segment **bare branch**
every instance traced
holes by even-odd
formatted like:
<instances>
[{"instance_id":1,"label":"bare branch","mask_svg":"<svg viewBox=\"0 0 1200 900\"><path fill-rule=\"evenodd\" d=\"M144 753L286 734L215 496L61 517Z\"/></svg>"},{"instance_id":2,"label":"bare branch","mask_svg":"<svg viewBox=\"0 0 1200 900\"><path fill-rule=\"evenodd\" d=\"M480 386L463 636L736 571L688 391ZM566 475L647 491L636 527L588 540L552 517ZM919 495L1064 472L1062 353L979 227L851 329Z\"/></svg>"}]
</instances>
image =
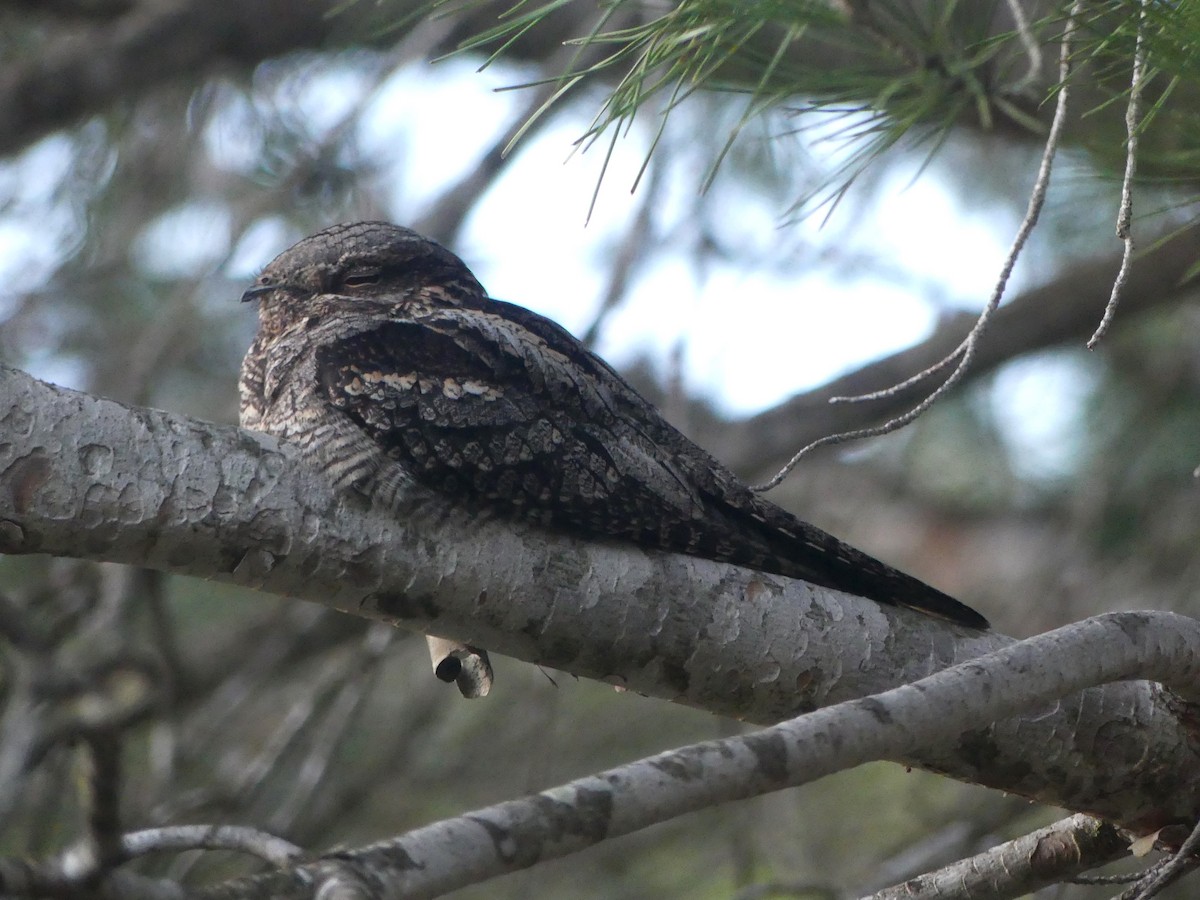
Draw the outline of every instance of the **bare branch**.
<instances>
[{"instance_id":1,"label":"bare branch","mask_svg":"<svg viewBox=\"0 0 1200 900\"><path fill-rule=\"evenodd\" d=\"M103 873L119 859L121 854L120 821L119 809L121 784L120 741L118 733L111 729L103 729L86 734L82 744L87 772L83 788L85 795L84 807L86 811L88 831L87 845L97 874Z\"/></svg>"},{"instance_id":2,"label":"bare branch","mask_svg":"<svg viewBox=\"0 0 1200 900\"><path fill-rule=\"evenodd\" d=\"M430 897L579 850L691 811L803 783L877 759L912 755L939 743L961 741L975 730L1086 687L1136 677L1150 677L1195 696L1200 667L1200 622L1170 613L1111 613L1029 639L876 696L838 704L758 732L696 744L599 773L541 793L449 819L357 851L343 851L294 870L230 882L199 897L230 897L239 892L283 898L313 897L333 885L374 884L386 894L411 898ZM1068 826L1047 829L972 860L988 864L973 876L988 894L966 890L963 895L1009 897L1124 855L1128 844L1112 827L1081 816ZM1023 854L1027 861L1014 878L1004 866ZM970 709L963 720L949 721L944 710L959 707ZM968 868L942 871L959 886ZM1045 881L1047 869L1058 875Z\"/></svg>"},{"instance_id":3,"label":"bare branch","mask_svg":"<svg viewBox=\"0 0 1200 900\"><path fill-rule=\"evenodd\" d=\"M420 630L436 630L513 656L751 721L770 721L902 684L1009 643L1002 635L966 631L937 620L782 578L687 557L574 538L502 521L484 521L450 505L431 502L390 515L360 506L285 455L267 438L50 387L11 369L0 376L0 420L9 439L0 448L0 546L6 552L76 554L231 581ZM1199 764L1177 706L1148 684L1115 684L1068 702L990 727L897 761L1134 824L1146 817L1189 820L1197 804L1173 775ZM939 714L948 721L970 710L945 708ZM1120 740L1122 753L1106 753L1109 742ZM1151 768L1137 763L1150 756L1161 763Z\"/></svg>"},{"instance_id":4,"label":"bare branch","mask_svg":"<svg viewBox=\"0 0 1200 900\"><path fill-rule=\"evenodd\" d=\"M1158 895L1167 887L1198 867L1200 862L1195 855L1200 846L1200 823L1198 823L1176 853L1163 865L1157 867L1150 873L1121 894L1119 900L1147 900Z\"/></svg>"},{"instance_id":5,"label":"bare branch","mask_svg":"<svg viewBox=\"0 0 1200 900\"><path fill-rule=\"evenodd\" d=\"M156 852L177 852L200 849L211 850L230 850L254 855L278 867L294 864L306 855L303 849L283 839L260 830L244 826L220 825L185 825L154 828L126 834L121 839L121 849L126 860Z\"/></svg>"},{"instance_id":6,"label":"bare branch","mask_svg":"<svg viewBox=\"0 0 1200 900\"><path fill-rule=\"evenodd\" d=\"M1134 249L1134 241L1132 231L1132 190L1135 175L1139 132L1141 125L1141 98L1145 80L1146 51L1145 46L1146 11L1148 0L1142 0L1139 11L1137 33L1132 70L1132 82L1126 107L1125 121L1127 134L1125 167L1122 185L1121 200L1116 227L1116 235L1124 244L1121 265L1113 284L1111 293L1101 321L1087 343L1088 349L1094 349L1107 331L1113 318L1128 276Z\"/></svg>"},{"instance_id":7,"label":"bare branch","mask_svg":"<svg viewBox=\"0 0 1200 900\"><path fill-rule=\"evenodd\" d=\"M1022 93L1033 86L1041 75L1043 61L1041 44L1034 33L1023 5L1024 0L1007 0L1008 6L1013 18L1021 45L1028 57L1028 67L1025 75L1014 84L1011 89L1015 93Z\"/></svg>"},{"instance_id":8,"label":"bare branch","mask_svg":"<svg viewBox=\"0 0 1200 900\"><path fill-rule=\"evenodd\" d=\"M0 153L11 153L34 137L65 125L184 72L202 71L223 60L255 60L302 46L315 47L334 31L336 17L329 16L334 2L295 4L270 0L197 4L181 0L137 4L135 10L84 34L56 40L29 58L14 60L0 74Z\"/></svg>"},{"instance_id":9,"label":"bare branch","mask_svg":"<svg viewBox=\"0 0 1200 900\"><path fill-rule=\"evenodd\" d=\"M1075 815L982 853L874 894L863 900L932 900L949 896L959 896L991 900L1020 897L1041 888L1059 883L1077 874L1129 855L1129 841L1113 826L1085 815Z\"/></svg>"}]
</instances>

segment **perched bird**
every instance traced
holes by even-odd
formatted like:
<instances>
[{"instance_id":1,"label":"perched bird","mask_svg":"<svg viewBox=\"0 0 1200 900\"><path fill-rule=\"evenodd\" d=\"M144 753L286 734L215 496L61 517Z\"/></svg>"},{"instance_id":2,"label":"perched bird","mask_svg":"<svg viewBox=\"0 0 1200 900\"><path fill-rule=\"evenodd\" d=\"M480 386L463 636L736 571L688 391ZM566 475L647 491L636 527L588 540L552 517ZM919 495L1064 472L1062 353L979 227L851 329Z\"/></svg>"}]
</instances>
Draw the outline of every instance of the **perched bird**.
<instances>
[{"instance_id":1,"label":"perched bird","mask_svg":"<svg viewBox=\"0 0 1200 900\"><path fill-rule=\"evenodd\" d=\"M585 537L613 539L756 569L914 610L978 630L989 627L983 616L949 596L851 547L756 494L723 465L676 430L614 370L554 322L519 306L490 298L462 261L440 245L404 228L379 221L330 226L294 245L270 262L242 299L259 301L259 331L244 360L240 379L241 425L297 443L339 488L359 491L385 508L417 485L465 505Z\"/></svg>"}]
</instances>

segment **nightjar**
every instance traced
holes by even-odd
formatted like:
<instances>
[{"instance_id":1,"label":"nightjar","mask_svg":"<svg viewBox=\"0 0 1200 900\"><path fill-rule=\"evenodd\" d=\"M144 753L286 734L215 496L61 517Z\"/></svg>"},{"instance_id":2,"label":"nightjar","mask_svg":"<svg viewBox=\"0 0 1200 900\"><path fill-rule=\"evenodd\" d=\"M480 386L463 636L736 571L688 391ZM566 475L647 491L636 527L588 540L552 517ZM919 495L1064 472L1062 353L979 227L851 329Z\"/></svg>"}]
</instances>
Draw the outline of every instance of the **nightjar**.
<instances>
[{"instance_id":1,"label":"nightjar","mask_svg":"<svg viewBox=\"0 0 1200 900\"><path fill-rule=\"evenodd\" d=\"M259 301L259 331L244 360L240 379L241 425L294 442L341 489L358 491L387 508L415 486L440 493L469 508L496 513L587 538L610 539L744 566L926 613L974 629L989 627L984 617L949 596L859 551L764 499L672 426L615 371L554 322L519 306L490 298L463 262L446 249L408 229L381 222L335 225L301 241L272 260L242 299Z\"/></svg>"}]
</instances>

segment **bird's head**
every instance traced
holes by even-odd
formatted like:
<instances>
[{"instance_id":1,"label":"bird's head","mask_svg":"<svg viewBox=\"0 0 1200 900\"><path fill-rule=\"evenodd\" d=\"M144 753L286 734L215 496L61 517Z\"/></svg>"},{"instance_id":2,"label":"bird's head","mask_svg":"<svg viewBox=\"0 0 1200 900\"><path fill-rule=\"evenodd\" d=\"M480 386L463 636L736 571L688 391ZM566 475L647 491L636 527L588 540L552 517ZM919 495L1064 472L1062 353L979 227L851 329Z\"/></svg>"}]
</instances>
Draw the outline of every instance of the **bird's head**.
<instances>
[{"instance_id":1,"label":"bird's head","mask_svg":"<svg viewBox=\"0 0 1200 900\"><path fill-rule=\"evenodd\" d=\"M477 305L487 297L482 287L462 261L449 250L411 230L384 222L364 222L331 226L298 242L270 262L242 297L242 301L259 300L262 326L280 330L296 319L318 313L328 306L363 303L384 306L418 303L433 307Z\"/></svg>"}]
</instances>

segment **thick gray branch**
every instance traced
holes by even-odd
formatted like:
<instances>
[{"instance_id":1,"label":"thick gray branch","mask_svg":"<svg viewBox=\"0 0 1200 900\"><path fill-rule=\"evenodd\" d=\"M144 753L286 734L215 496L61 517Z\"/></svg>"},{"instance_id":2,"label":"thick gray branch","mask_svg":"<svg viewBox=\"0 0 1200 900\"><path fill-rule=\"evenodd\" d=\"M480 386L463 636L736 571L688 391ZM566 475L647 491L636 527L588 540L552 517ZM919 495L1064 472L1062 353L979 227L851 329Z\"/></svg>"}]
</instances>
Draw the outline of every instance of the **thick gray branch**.
<instances>
[{"instance_id":1,"label":"thick gray branch","mask_svg":"<svg viewBox=\"0 0 1200 900\"><path fill-rule=\"evenodd\" d=\"M1117 613L1041 635L879 695L826 708L754 734L696 744L603 772L536 795L446 820L362 850L337 854L296 870L223 885L201 895L216 898L259 896L308 898L339 889L409 899L434 896L588 846L698 809L807 782L893 753L913 757L932 744L955 741L963 724L975 729L1093 684L1145 674L1191 691L1200 676L1200 622L1169 613ZM1097 827L1079 845L1059 846L1060 835L1038 835L1022 840L1009 853L1044 854L1041 864L1025 866L1018 879L1001 864L1004 854L995 850L985 864L944 871L940 884L956 890L935 895L1013 897L1066 876L1078 854L1105 861L1120 853L1124 843L1114 830ZM943 709L965 709L963 718L944 716Z\"/></svg>"},{"instance_id":2,"label":"thick gray branch","mask_svg":"<svg viewBox=\"0 0 1200 900\"><path fill-rule=\"evenodd\" d=\"M951 896L984 897L994 900L1019 897L1063 881L1129 854L1129 842L1112 826L1085 815L1078 814L971 857L874 894L864 900L935 900Z\"/></svg>"},{"instance_id":3,"label":"thick gray branch","mask_svg":"<svg viewBox=\"0 0 1200 900\"><path fill-rule=\"evenodd\" d=\"M928 618L794 581L700 560L569 538L427 505L394 520L343 499L264 437L146 409L137 409L46 385L14 369L0 371L0 550L100 559L229 581L456 638L548 666L744 719L767 723L904 684L1010 643L1003 635L970 633ZM895 760L1147 829L1190 816L1195 803L1182 773L1200 770L1187 728L1163 694L1144 682L1102 687L990 727L968 727L969 698L938 712L957 729L957 740L891 754Z\"/></svg>"}]
</instances>

